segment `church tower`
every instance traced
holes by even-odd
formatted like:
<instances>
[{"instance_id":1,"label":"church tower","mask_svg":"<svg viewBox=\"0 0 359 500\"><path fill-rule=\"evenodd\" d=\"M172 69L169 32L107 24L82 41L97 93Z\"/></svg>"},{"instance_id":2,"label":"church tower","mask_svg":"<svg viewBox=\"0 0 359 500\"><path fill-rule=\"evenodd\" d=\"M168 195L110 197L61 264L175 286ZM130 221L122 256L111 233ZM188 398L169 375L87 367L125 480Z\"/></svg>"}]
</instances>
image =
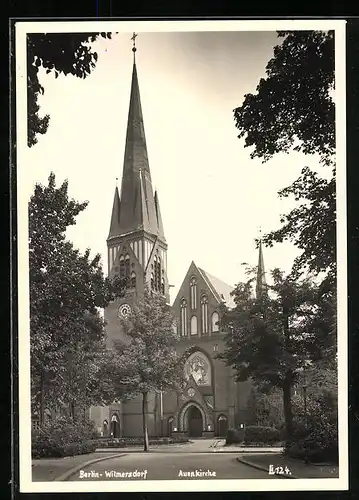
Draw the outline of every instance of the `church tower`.
<instances>
[{"instance_id":1,"label":"church tower","mask_svg":"<svg viewBox=\"0 0 359 500\"><path fill-rule=\"evenodd\" d=\"M267 286L266 282L265 271L263 254L262 245L262 241L260 238L259 243L259 249L258 266L257 270L256 287L256 296L258 300L262 295L266 293L266 286Z\"/></svg>"},{"instance_id":2,"label":"church tower","mask_svg":"<svg viewBox=\"0 0 359 500\"><path fill-rule=\"evenodd\" d=\"M135 40L137 35L133 33L133 67L122 176L121 189L115 188L109 232L107 240L108 256L108 274L110 278L117 276L127 278L128 284L125 296L110 303L105 310L106 329L109 346L120 345L124 340L121 318L129 314L133 305L143 296L146 287L164 296L169 305L169 288L167 274L167 245L164 233L158 195L153 189L147 149L135 56L136 52ZM108 425L104 431L104 435L123 436L142 436L142 415L141 398L135 398L126 402L115 402L108 407L92 409L91 414L94 421ZM158 407L156 395L149 393L148 406L148 427L150 436L157 433Z\"/></svg>"},{"instance_id":3,"label":"church tower","mask_svg":"<svg viewBox=\"0 0 359 500\"><path fill-rule=\"evenodd\" d=\"M169 289L167 275L167 246L163 226L158 196L153 190L147 148L135 56L136 50L135 42L132 49L134 55L131 87L121 188L121 194L116 186L114 197L109 234L107 239L108 255L108 275L112 277L117 275L129 279L129 288L125 298L118 301L117 305L117 315L126 315L133 301L142 296L146 285L151 289L163 295L169 304ZM114 320L113 315L110 311L108 321ZM134 42L136 35L132 38Z\"/></svg>"}]
</instances>

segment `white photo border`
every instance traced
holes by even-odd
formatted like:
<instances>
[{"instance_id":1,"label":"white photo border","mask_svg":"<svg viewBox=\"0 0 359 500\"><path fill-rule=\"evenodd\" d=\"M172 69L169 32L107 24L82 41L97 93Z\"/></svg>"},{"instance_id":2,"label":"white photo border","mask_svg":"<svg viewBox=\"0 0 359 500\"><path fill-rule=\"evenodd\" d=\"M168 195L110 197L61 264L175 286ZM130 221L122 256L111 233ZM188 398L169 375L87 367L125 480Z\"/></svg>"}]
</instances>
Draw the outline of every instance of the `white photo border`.
<instances>
[{"instance_id":1,"label":"white photo border","mask_svg":"<svg viewBox=\"0 0 359 500\"><path fill-rule=\"evenodd\" d=\"M345 63L346 58L345 41L346 21L337 19L289 20L266 20L146 21L19 21L15 22L16 74L16 99L17 193L18 288L18 355L19 377L19 449L20 493L41 492L135 492L235 491L347 490L349 482L348 473L348 377L347 373L348 361L347 272L347 240L346 165L346 110L345 106L346 86ZM337 239L338 377L339 478L299 479L290 482L277 479L165 480L86 482L33 482L31 460L31 426L29 284L28 239L28 198L20 194L26 192L25 177L27 166L24 162L27 145L26 33L75 32L122 32L215 31L275 31L279 30L335 30L336 136L337 182Z\"/></svg>"}]
</instances>

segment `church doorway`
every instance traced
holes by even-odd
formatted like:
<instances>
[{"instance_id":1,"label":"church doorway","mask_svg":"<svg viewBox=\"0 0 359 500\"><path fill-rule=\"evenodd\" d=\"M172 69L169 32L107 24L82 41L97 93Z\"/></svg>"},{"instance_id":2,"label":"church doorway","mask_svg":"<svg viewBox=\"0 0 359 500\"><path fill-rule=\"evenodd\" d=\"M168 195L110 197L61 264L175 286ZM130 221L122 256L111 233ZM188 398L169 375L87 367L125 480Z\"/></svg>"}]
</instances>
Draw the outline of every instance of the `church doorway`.
<instances>
[{"instance_id":1,"label":"church doorway","mask_svg":"<svg viewBox=\"0 0 359 500\"><path fill-rule=\"evenodd\" d=\"M170 437L172 436L173 426L174 419L173 417L169 417L167 421L167 436Z\"/></svg>"},{"instance_id":2,"label":"church doorway","mask_svg":"<svg viewBox=\"0 0 359 500\"><path fill-rule=\"evenodd\" d=\"M218 419L218 424L217 428L218 436L221 437L226 437L228 428L228 420L226 416L224 415L220 415Z\"/></svg>"},{"instance_id":3,"label":"church doorway","mask_svg":"<svg viewBox=\"0 0 359 500\"><path fill-rule=\"evenodd\" d=\"M188 433L189 437L200 437L202 436L203 424L202 414L198 408L194 406L190 406L188 410L187 409L188 419Z\"/></svg>"},{"instance_id":4,"label":"church doorway","mask_svg":"<svg viewBox=\"0 0 359 500\"><path fill-rule=\"evenodd\" d=\"M114 414L111 419L110 433L111 437L117 438L120 437L120 425L118 417L116 414Z\"/></svg>"},{"instance_id":5,"label":"church doorway","mask_svg":"<svg viewBox=\"0 0 359 500\"><path fill-rule=\"evenodd\" d=\"M108 437L109 434L108 429L108 422L109 421L105 420L103 422L103 428L102 433L103 437Z\"/></svg>"}]
</instances>

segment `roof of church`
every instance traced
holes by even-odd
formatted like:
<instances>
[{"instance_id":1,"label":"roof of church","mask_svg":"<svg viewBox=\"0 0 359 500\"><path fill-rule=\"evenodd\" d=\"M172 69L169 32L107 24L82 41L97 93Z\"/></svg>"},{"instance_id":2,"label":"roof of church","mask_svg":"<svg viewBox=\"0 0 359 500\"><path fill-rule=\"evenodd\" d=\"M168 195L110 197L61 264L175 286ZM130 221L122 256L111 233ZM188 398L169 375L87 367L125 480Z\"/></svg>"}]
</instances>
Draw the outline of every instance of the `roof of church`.
<instances>
[{"instance_id":1,"label":"roof of church","mask_svg":"<svg viewBox=\"0 0 359 500\"><path fill-rule=\"evenodd\" d=\"M154 196L148 158L138 79L135 60L133 65L131 89L123 168L121 190L120 198L116 187L109 237L110 238L141 229L165 240L161 215L157 195Z\"/></svg>"},{"instance_id":2,"label":"roof of church","mask_svg":"<svg viewBox=\"0 0 359 500\"><path fill-rule=\"evenodd\" d=\"M198 268L203 277L207 284L219 301L224 301L229 309L235 307L235 304L231 293L234 289L234 288L200 268Z\"/></svg>"}]
</instances>

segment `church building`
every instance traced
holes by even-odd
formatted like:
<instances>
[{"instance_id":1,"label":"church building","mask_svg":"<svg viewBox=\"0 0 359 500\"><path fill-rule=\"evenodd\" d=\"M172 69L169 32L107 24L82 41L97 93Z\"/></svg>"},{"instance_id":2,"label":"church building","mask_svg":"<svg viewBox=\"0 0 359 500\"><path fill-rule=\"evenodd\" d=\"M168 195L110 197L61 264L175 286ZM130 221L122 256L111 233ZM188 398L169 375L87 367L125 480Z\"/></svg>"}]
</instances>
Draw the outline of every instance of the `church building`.
<instances>
[{"instance_id":1,"label":"church building","mask_svg":"<svg viewBox=\"0 0 359 500\"><path fill-rule=\"evenodd\" d=\"M195 437L225 436L227 428L238 428L253 421L252 399L253 390L250 382L235 382L233 372L223 361L216 359L216 355L224 350L224 337L226 332L221 330L220 323L221 304L225 303L230 308L234 306L231 294L233 288L192 262L185 276L172 306L180 338L178 349L181 353L192 346L192 353L187 360L184 372L186 385L182 393L149 394L148 409L149 436L170 436L177 433ZM134 45L134 57L121 190L115 189L109 234L107 239L108 255L108 275L112 277L116 275L129 277L130 285L125 297L114 301L105 309L105 315L108 341L112 347L123 340L120 318L126 316L131 310L131 305L143 295L145 285L164 296L169 305L170 300L167 270L167 244L162 220L158 193L153 191L141 104ZM142 436L142 414L141 397L122 403L115 403L107 407L94 407L90 409L90 417L102 434L117 437L133 437ZM264 269L262 249L260 245L257 293L264 282Z\"/></svg>"}]
</instances>

